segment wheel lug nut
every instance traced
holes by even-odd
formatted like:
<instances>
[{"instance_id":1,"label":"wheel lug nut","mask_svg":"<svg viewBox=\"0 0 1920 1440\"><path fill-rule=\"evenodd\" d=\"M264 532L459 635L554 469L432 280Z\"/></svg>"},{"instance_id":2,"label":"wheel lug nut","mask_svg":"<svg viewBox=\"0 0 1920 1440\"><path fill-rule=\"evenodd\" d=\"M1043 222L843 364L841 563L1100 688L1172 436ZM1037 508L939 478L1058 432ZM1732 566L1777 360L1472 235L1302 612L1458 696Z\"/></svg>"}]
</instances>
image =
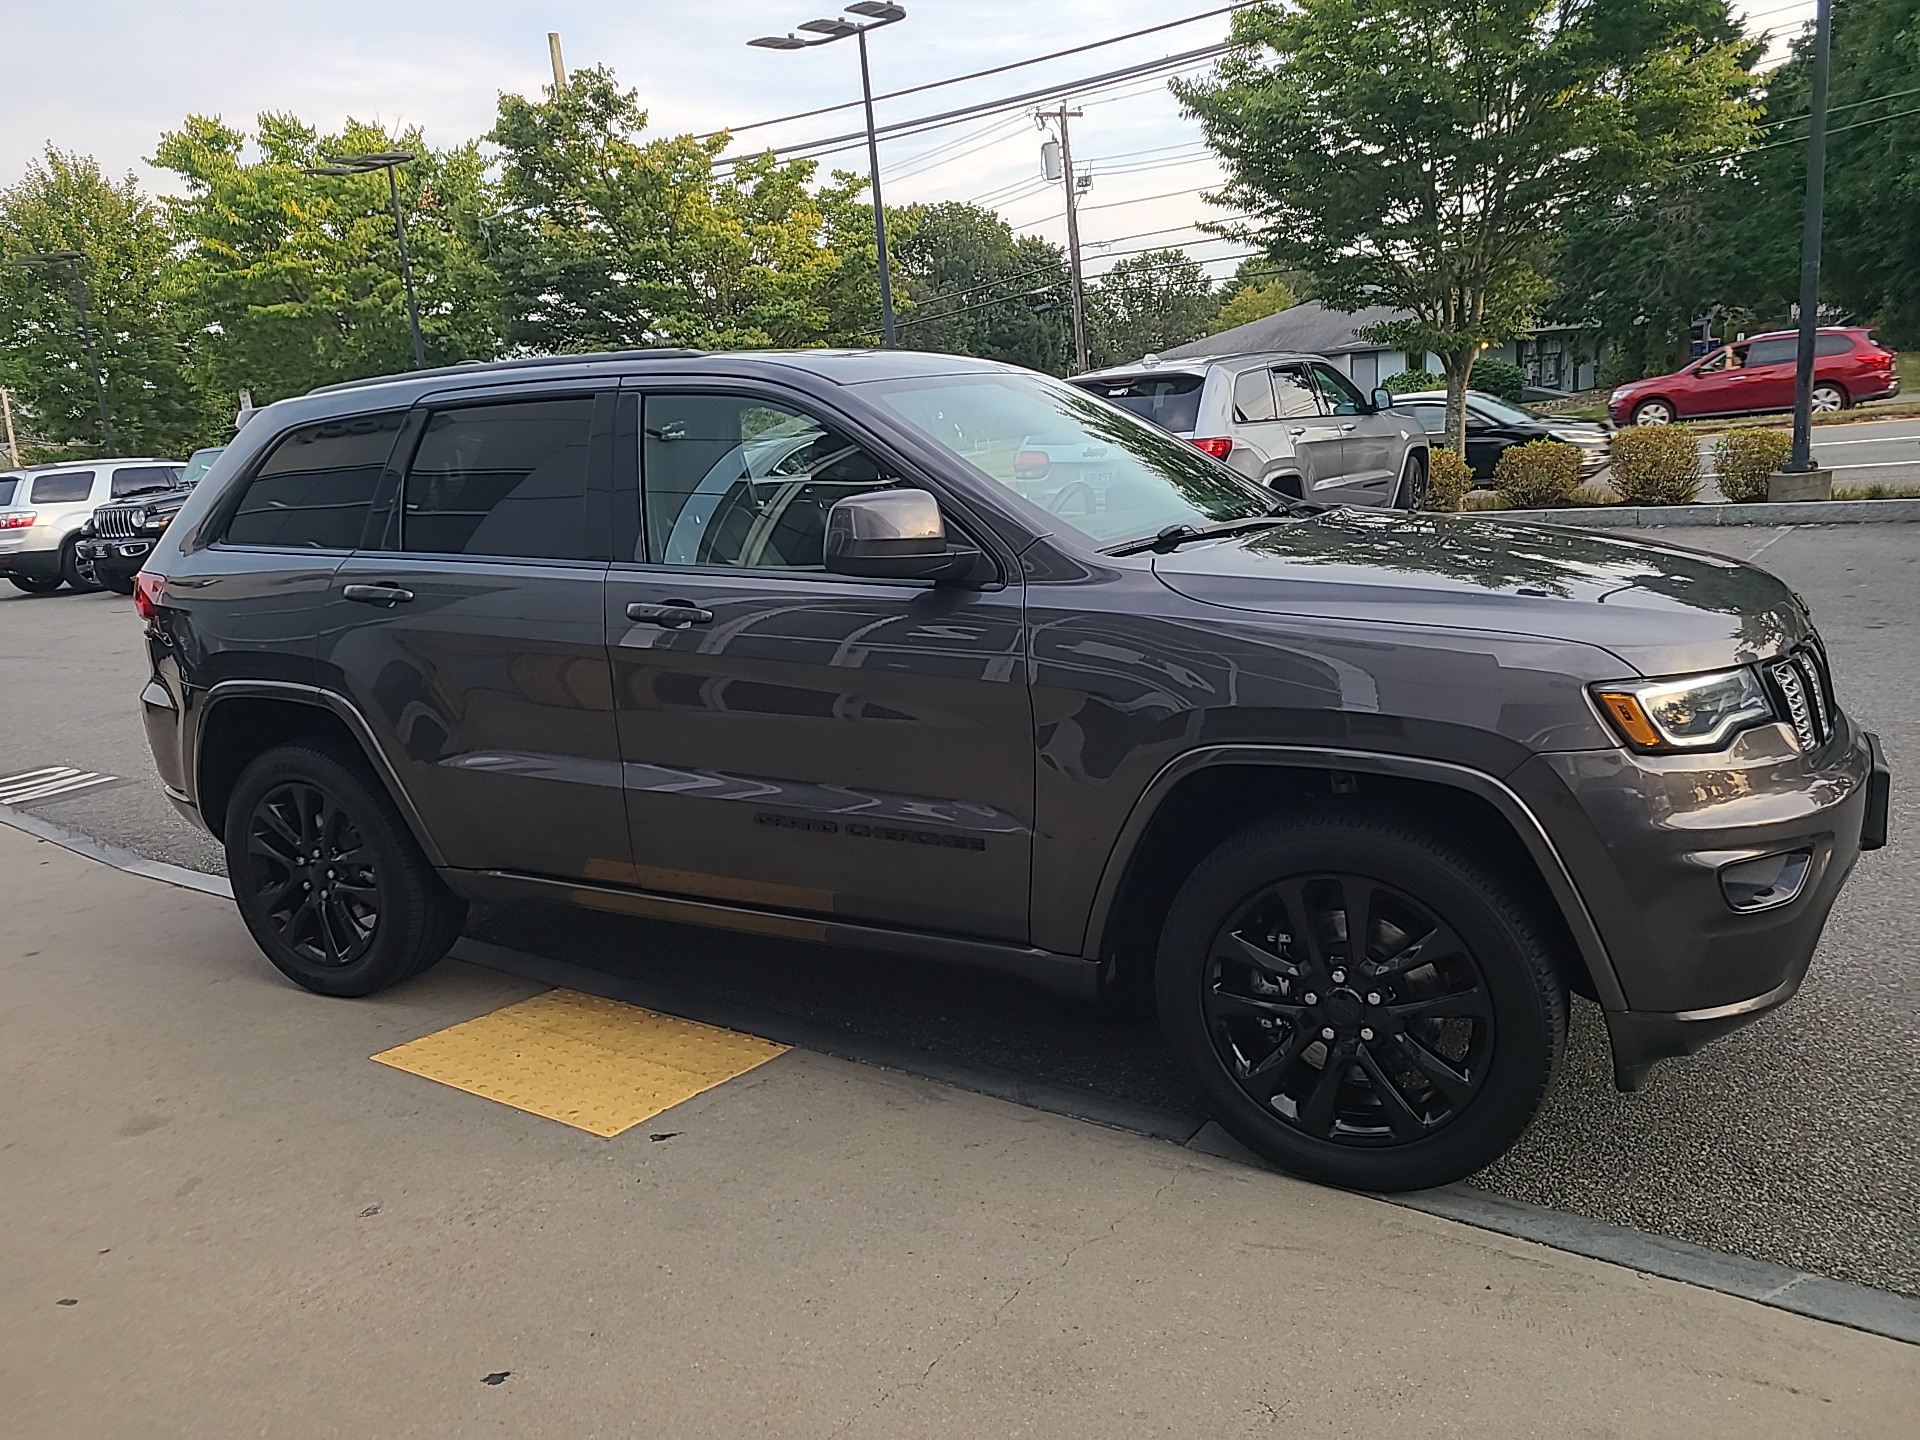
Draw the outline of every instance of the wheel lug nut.
<instances>
[{"instance_id":1,"label":"wheel lug nut","mask_svg":"<svg viewBox=\"0 0 1920 1440\"><path fill-rule=\"evenodd\" d=\"M303 882L303 890L311 890L312 886L311 882Z\"/></svg>"},{"instance_id":2,"label":"wheel lug nut","mask_svg":"<svg viewBox=\"0 0 1920 1440\"><path fill-rule=\"evenodd\" d=\"M1340 969L1335 969L1331 974L1331 979L1333 983L1338 984L1344 983L1346 976L1345 970Z\"/></svg>"},{"instance_id":3,"label":"wheel lug nut","mask_svg":"<svg viewBox=\"0 0 1920 1440\"><path fill-rule=\"evenodd\" d=\"M1377 1006L1381 1004L1382 998L1379 992L1369 992L1366 997L1366 1003L1371 1006Z\"/></svg>"},{"instance_id":4,"label":"wheel lug nut","mask_svg":"<svg viewBox=\"0 0 1920 1440\"><path fill-rule=\"evenodd\" d=\"M1374 1039L1374 1031L1370 1028L1363 1028L1359 1031L1360 1037L1363 1041L1370 1041Z\"/></svg>"},{"instance_id":5,"label":"wheel lug nut","mask_svg":"<svg viewBox=\"0 0 1920 1440\"><path fill-rule=\"evenodd\" d=\"M1332 1027L1322 1028L1321 1034L1321 1038L1326 1041L1333 1041L1336 1037L1336 1032Z\"/></svg>"},{"instance_id":6,"label":"wheel lug nut","mask_svg":"<svg viewBox=\"0 0 1920 1440\"><path fill-rule=\"evenodd\" d=\"M1302 997L1304 1003L1308 1006L1313 1006L1318 1004L1318 996L1313 992L1308 992Z\"/></svg>"}]
</instances>

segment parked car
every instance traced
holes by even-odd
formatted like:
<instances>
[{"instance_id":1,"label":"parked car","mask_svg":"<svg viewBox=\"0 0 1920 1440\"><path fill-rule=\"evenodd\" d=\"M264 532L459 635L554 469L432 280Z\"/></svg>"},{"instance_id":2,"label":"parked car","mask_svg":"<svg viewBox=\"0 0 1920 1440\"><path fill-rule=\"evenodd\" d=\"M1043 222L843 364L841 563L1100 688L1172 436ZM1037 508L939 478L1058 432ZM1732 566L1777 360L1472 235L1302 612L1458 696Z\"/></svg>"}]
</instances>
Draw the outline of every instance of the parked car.
<instances>
[{"instance_id":1,"label":"parked car","mask_svg":"<svg viewBox=\"0 0 1920 1440\"><path fill-rule=\"evenodd\" d=\"M1543 439L1556 440L1576 446L1581 452L1581 478L1594 477L1607 464L1610 427L1592 422L1545 417L1483 392L1468 391L1465 399L1467 457L1477 479L1491 480L1500 454L1508 447ZM1444 442L1446 394L1443 390L1404 393L1395 398L1395 409L1414 417L1434 442Z\"/></svg>"},{"instance_id":2,"label":"parked car","mask_svg":"<svg viewBox=\"0 0 1920 1440\"><path fill-rule=\"evenodd\" d=\"M1321 503L1417 509L1424 498L1429 469L1427 435L1392 409L1392 398L1381 388L1366 396L1330 362L1318 356L1284 353L1183 361L1147 361L1073 377L1071 383L1159 425L1251 479L1291 497Z\"/></svg>"},{"instance_id":3,"label":"parked car","mask_svg":"<svg viewBox=\"0 0 1920 1440\"><path fill-rule=\"evenodd\" d=\"M449 949L470 903L529 899L998 968L1075 996L1153 995L1170 1041L1223 1126L1301 1175L1374 1190L1436 1186L1489 1165L1531 1122L1565 1046L1569 990L1599 1000L1621 1088L1791 998L1858 852L1885 842L1889 779L1877 745L1843 706L1806 607L1770 574L1727 559L1559 528L1295 503L1085 390L1008 365L908 352L649 352L470 365L331 388L261 410L162 536L135 584L152 667L140 705L166 794L223 841L238 911L270 962L316 993L361 996L419 973ZM1036 435L1053 447L1108 447L1105 503L1088 514L1033 504L1014 472Z\"/></svg>"},{"instance_id":4,"label":"parked car","mask_svg":"<svg viewBox=\"0 0 1920 1440\"><path fill-rule=\"evenodd\" d=\"M1613 390L1608 409L1615 423L1662 424L1690 417L1788 411L1795 403L1798 333L1783 330L1718 347L1673 374L1633 382ZM1831 413L1862 402L1898 394L1897 354L1880 343L1874 332L1863 328L1824 328L1817 332L1812 410Z\"/></svg>"},{"instance_id":5,"label":"parked car","mask_svg":"<svg viewBox=\"0 0 1920 1440\"><path fill-rule=\"evenodd\" d=\"M133 579L158 537L178 511L192 487L204 475L225 447L217 446L196 450L183 467L178 485L100 506L79 529L76 548L81 565L89 566L98 584L121 595L134 593Z\"/></svg>"},{"instance_id":6,"label":"parked car","mask_svg":"<svg viewBox=\"0 0 1920 1440\"><path fill-rule=\"evenodd\" d=\"M0 471L0 572L18 589L35 594L51 593L64 583L76 591L100 589L90 562L79 553L79 531L99 506L110 501L174 488L183 470L179 462L152 458L104 460Z\"/></svg>"}]
</instances>

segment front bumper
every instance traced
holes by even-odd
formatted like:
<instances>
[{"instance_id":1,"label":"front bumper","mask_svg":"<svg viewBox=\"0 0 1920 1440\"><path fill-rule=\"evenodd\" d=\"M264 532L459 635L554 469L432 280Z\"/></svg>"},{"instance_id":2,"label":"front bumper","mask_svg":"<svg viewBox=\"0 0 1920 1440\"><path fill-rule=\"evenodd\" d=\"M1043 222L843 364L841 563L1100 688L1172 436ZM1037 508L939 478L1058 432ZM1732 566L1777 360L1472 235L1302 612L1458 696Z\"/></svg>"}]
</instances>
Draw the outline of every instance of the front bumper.
<instances>
[{"instance_id":1,"label":"front bumper","mask_svg":"<svg viewBox=\"0 0 1920 1440\"><path fill-rule=\"evenodd\" d=\"M1617 1086L1639 1089L1655 1061L1689 1053L1792 998L1807 972L1829 912L1861 851L1884 843L1890 778L1876 739L1849 723L1815 755L1803 755L1782 726L1749 730L1726 752L1710 757L1640 756L1622 750L1539 755L1514 777L1553 818L1552 830L1605 944L1619 994L1605 998ZM1722 872L1731 865L1798 850L1811 855L1804 879L1790 900L1757 911L1735 911L1723 891Z\"/></svg>"},{"instance_id":2,"label":"front bumper","mask_svg":"<svg viewBox=\"0 0 1920 1440\"><path fill-rule=\"evenodd\" d=\"M154 548L155 541L151 539L126 540L89 538L79 541L76 548L80 557L91 562L97 570L104 570L110 574L131 575L139 571Z\"/></svg>"}]
</instances>

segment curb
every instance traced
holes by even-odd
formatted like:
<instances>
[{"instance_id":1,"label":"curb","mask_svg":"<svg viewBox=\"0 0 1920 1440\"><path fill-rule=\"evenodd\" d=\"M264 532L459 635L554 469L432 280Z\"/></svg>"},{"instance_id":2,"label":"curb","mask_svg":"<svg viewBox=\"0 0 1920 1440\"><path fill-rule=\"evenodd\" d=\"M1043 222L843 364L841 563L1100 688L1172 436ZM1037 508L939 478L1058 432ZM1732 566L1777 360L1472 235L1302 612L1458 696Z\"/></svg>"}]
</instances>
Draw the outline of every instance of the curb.
<instances>
[{"instance_id":1,"label":"curb","mask_svg":"<svg viewBox=\"0 0 1920 1440\"><path fill-rule=\"evenodd\" d=\"M1887 499L1883 500L1835 500L1780 503L1737 503L1715 502L1665 506L1597 506L1526 510L1498 510L1458 512L1468 518L1598 529L1657 528L1680 526L1766 526L1920 522L1920 499Z\"/></svg>"},{"instance_id":2,"label":"curb","mask_svg":"<svg viewBox=\"0 0 1920 1440\"><path fill-rule=\"evenodd\" d=\"M992 1067L955 1063L909 1047L824 1026L738 1002L617 975L462 937L450 957L487 969L745 1032L834 1057L917 1076L1039 1110L1148 1137L1281 1175L1286 1173L1248 1150L1213 1121L1068 1086L1055 1085ZM1463 1183L1439 1189L1371 1198L1437 1217L1897 1341L1920 1345L1920 1300L1496 1195ZM0 804L0 823L114 868L209 895L231 897L226 879L152 860Z\"/></svg>"}]
</instances>

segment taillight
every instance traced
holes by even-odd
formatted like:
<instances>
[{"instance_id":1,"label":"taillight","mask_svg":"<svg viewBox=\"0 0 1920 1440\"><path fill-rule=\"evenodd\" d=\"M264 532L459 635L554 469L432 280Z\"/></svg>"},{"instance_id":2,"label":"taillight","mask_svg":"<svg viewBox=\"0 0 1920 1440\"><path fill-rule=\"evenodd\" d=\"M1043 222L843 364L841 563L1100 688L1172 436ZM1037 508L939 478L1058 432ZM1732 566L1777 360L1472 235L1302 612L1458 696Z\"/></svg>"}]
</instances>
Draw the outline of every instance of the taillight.
<instances>
[{"instance_id":1,"label":"taillight","mask_svg":"<svg viewBox=\"0 0 1920 1440\"><path fill-rule=\"evenodd\" d=\"M0 530L22 529L30 527L36 522L37 512L26 511L0 514Z\"/></svg>"},{"instance_id":2,"label":"taillight","mask_svg":"<svg viewBox=\"0 0 1920 1440\"><path fill-rule=\"evenodd\" d=\"M143 621L153 621L164 602L165 576L142 570L135 575L133 600L136 612Z\"/></svg>"},{"instance_id":3,"label":"taillight","mask_svg":"<svg viewBox=\"0 0 1920 1440\"><path fill-rule=\"evenodd\" d=\"M1229 456L1233 447L1233 440L1228 437L1194 438L1190 443L1196 448L1214 458L1223 460Z\"/></svg>"},{"instance_id":4,"label":"taillight","mask_svg":"<svg viewBox=\"0 0 1920 1440\"><path fill-rule=\"evenodd\" d=\"M1037 479L1045 477L1050 470L1051 460L1047 452L1024 450L1016 453L1014 460L1014 474L1016 479Z\"/></svg>"}]
</instances>

